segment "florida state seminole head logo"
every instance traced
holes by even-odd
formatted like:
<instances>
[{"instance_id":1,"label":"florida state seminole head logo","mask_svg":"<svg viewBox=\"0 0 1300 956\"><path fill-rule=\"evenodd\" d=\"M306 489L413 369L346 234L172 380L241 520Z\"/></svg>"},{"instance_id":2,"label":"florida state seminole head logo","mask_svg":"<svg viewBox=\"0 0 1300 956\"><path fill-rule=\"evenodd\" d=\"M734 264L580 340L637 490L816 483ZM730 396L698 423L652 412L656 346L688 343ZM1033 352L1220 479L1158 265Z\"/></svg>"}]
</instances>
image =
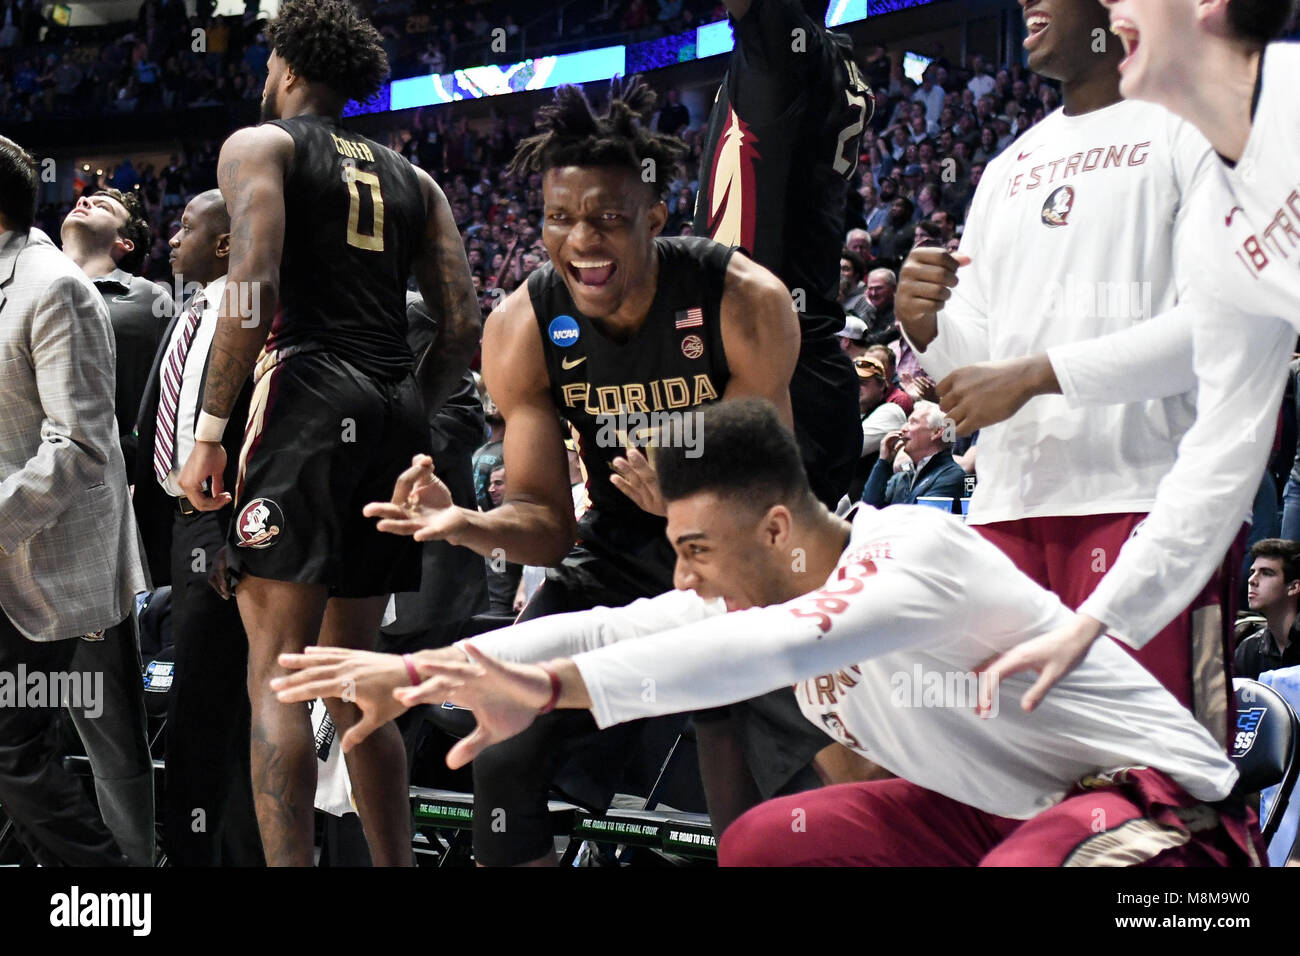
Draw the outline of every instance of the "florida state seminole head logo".
<instances>
[{"instance_id":1,"label":"florida state seminole head logo","mask_svg":"<svg viewBox=\"0 0 1300 956\"><path fill-rule=\"evenodd\" d=\"M1068 225L1068 218L1074 205L1075 191L1071 186L1061 186L1052 192L1045 202L1041 212L1042 222L1049 227L1054 228Z\"/></svg>"},{"instance_id":2,"label":"florida state seminole head logo","mask_svg":"<svg viewBox=\"0 0 1300 956\"><path fill-rule=\"evenodd\" d=\"M262 548L269 547L284 525L283 515L278 505L270 499L258 498L247 503L240 511L236 520L236 531L239 547Z\"/></svg>"}]
</instances>

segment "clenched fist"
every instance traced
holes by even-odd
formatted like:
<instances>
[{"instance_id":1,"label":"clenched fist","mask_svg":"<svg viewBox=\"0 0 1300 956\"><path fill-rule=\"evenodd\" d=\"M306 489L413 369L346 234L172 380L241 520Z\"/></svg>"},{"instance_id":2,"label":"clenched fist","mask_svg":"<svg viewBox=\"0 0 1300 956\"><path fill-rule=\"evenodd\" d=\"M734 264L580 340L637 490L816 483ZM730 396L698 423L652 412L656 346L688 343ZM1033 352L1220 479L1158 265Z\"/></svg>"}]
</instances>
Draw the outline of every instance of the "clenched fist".
<instances>
[{"instance_id":1,"label":"clenched fist","mask_svg":"<svg viewBox=\"0 0 1300 956\"><path fill-rule=\"evenodd\" d=\"M941 248L919 247L912 250L900 271L899 282L895 299L895 315L904 332L919 350L924 351L937 335L937 315L951 295L951 291L958 283L957 269L972 262L969 256L951 254Z\"/></svg>"}]
</instances>

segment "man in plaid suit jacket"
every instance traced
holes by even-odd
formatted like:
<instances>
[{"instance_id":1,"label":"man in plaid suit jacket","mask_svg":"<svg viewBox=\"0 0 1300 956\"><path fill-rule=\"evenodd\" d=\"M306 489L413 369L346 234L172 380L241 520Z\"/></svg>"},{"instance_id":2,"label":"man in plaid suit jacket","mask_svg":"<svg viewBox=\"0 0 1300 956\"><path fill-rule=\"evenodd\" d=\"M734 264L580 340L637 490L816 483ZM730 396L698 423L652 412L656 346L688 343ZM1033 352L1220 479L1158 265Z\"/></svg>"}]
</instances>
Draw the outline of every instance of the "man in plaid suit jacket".
<instances>
[{"instance_id":1,"label":"man in plaid suit jacket","mask_svg":"<svg viewBox=\"0 0 1300 956\"><path fill-rule=\"evenodd\" d=\"M148 586L139 553L114 415L114 343L105 304L89 280L32 224L37 186L35 162L19 146L0 136L0 448L0 644L0 802L36 859L49 864L113 865L127 862L77 780L63 771L53 725L65 693L75 715L103 718L102 675L69 673L80 637L99 634L107 641L134 640L131 612L135 593Z\"/></svg>"}]
</instances>

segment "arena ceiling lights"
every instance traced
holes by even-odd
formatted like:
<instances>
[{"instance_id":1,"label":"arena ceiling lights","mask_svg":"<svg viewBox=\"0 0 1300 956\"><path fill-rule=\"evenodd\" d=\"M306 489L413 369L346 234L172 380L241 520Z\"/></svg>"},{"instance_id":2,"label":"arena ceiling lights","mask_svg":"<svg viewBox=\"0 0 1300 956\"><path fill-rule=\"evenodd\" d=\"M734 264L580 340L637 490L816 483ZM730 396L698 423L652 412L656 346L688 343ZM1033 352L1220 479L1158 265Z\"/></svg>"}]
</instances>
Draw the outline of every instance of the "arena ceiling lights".
<instances>
[{"instance_id":1,"label":"arena ceiling lights","mask_svg":"<svg viewBox=\"0 0 1300 956\"><path fill-rule=\"evenodd\" d=\"M696 30L643 43L614 46L527 60L508 65L488 65L437 75L430 75L393 81L366 103L349 102L344 115L404 110L465 100L552 88L561 85L595 82L730 52L734 45L730 24L725 20L700 26ZM832 0L827 12L827 25L833 27L859 21L868 17L929 3L934 0Z\"/></svg>"}]
</instances>

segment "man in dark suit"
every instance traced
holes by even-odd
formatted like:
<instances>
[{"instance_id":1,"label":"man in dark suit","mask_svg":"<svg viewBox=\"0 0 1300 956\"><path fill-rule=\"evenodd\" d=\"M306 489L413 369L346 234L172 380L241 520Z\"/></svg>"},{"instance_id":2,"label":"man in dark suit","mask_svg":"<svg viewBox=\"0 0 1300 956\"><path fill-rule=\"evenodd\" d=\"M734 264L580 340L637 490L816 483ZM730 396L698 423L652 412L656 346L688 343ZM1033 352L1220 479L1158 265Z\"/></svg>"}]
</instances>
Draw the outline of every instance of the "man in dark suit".
<instances>
[{"instance_id":1,"label":"man in dark suit","mask_svg":"<svg viewBox=\"0 0 1300 956\"><path fill-rule=\"evenodd\" d=\"M81 197L60 228L65 253L93 283L107 307L114 339L115 371L114 411L120 444L126 442L159 339L175 308L168 289L134 274L148 251L151 232L137 194L110 189ZM73 663L82 672L103 673L107 705L103 717L94 721L79 719L75 710L70 712L92 766L101 810L119 845L134 866L153 866L155 852L154 777L144 709L138 636L133 623L109 634L102 641L79 641ZM125 459L128 481L135 462Z\"/></svg>"},{"instance_id":2,"label":"man in dark suit","mask_svg":"<svg viewBox=\"0 0 1300 956\"><path fill-rule=\"evenodd\" d=\"M872 470L861 500L876 507L898 504L914 504L922 497L950 497L955 502L963 496L965 472L953 459L951 451L951 431L941 410L932 402L923 401L916 403L905 427L901 430L888 433L881 441L879 458ZM901 447L912 461L912 468L893 474L894 458Z\"/></svg>"},{"instance_id":3,"label":"man in dark suit","mask_svg":"<svg viewBox=\"0 0 1300 956\"><path fill-rule=\"evenodd\" d=\"M250 712L246 689L247 640L219 560L234 506L215 512L196 511L182 494L176 478L190 448L201 399L201 384L226 282L230 221L219 189L197 195L183 210L180 228L170 241L173 272L184 285L199 287L165 332L148 378L133 437L135 447L134 502L155 584L171 583L172 621L175 638L175 673L168 700L164 840L171 864L185 866L262 865L263 857L252 801L249 753ZM228 429L227 487L234 487L243 428ZM250 378L231 417L244 422L252 386Z\"/></svg>"}]
</instances>

